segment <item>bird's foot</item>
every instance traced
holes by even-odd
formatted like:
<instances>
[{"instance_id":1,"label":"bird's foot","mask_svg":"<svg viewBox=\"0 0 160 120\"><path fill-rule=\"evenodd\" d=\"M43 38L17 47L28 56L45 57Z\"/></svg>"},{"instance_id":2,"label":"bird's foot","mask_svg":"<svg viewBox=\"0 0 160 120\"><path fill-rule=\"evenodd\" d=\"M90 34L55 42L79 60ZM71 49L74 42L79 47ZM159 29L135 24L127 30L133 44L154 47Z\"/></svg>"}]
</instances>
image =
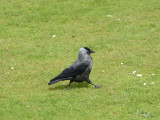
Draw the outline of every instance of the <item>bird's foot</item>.
<instances>
[{"instance_id":1,"label":"bird's foot","mask_svg":"<svg viewBox=\"0 0 160 120\"><path fill-rule=\"evenodd\" d=\"M95 85L94 89L96 87L101 88L103 86L99 85Z\"/></svg>"},{"instance_id":2,"label":"bird's foot","mask_svg":"<svg viewBox=\"0 0 160 120\"><path fill-rule=\"evenodd\" d=\"M69 90L69 88L68 88L64 90Z\"/></svg>"}]
</instances>

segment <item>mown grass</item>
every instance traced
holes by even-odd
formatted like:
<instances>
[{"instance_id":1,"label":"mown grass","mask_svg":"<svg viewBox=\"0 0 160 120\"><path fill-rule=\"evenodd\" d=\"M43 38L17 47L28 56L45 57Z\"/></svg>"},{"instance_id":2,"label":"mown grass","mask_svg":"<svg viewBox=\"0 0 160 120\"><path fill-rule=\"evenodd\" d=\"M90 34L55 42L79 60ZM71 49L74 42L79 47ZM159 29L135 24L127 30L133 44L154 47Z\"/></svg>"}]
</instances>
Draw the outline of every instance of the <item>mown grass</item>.
<instances>
[{"instance_id":1,"label":"mown grass","mask_svg":"<svg viewBox=\"0 0 160 120\"><path fill-rule=\"evenodd\" d=\"M159 34L160 28L160 1L158 0L95 0L81 0L77 1L71 0L27 0L23 1L19 0L1 0L0 3L0 88L0 119L5 120L38 119L36 120L51 119L62 119L66 120L70 119L85 120L91 119L108 120L136 120L147 119L160 120L160 106L160 75L160 38ZM75 83L71 84L70 90L66 91L69 81L61 82L51 86L47 85L48 81L74 62L77 58L79 48L86 46L96 51L92 56L93 60L93 69L90 77L93 83L102 85L103 87L99 89L93 89L92 86L85 83ZM137 77L138 72L142 74L142 77ZM136 75L129 74L136 70ZM155 81L155 85L150 83ZM147 83L146 87L142 83ZM13 71L10 67L14 67ZM51 37L56 34L56 37Z\"/></svg>"}]
</instances>

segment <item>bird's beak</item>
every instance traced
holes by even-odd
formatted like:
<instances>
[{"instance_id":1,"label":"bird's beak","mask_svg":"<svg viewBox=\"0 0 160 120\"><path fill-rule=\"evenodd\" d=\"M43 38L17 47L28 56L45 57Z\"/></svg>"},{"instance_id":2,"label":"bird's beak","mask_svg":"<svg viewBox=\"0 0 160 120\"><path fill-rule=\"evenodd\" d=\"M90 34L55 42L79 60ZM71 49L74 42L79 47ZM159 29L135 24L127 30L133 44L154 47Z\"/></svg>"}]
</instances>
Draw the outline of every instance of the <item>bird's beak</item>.
<instances>
[{"instance_id":1,"label":"bird's beak","mask_svg":"<svg viewBox=\"0 0 160 120\"><path fill-rule=\"evenodd\" d=\"M90 53L95 53L95 51L91 50Z\"/></svg>"}]
</instances>

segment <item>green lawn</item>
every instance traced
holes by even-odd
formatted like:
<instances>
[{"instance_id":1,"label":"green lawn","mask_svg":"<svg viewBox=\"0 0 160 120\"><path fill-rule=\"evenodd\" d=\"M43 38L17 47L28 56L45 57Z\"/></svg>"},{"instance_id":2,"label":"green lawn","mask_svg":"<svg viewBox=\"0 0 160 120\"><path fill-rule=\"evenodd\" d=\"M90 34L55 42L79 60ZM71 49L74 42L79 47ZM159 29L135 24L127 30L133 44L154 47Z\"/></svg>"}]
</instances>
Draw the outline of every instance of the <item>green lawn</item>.
<instances>
[{"instance_id":1,"label":"green lawn","mask_svg":"<svg viewBox=\"0 0 160 120\"><path fill-rule=\"evenodd\" d=\"M0 0L0 120L24 120L28 119L37 120L126 120L160 120L160 0ZM69 91L65 90L67 88L69 81L60 82L54 85L48 86L49 80L57 75L65 68L71 65L77 58L79 49L86 46L96 51L92 56L93 60L93 68L90 77L94 84L102 85L103 87L99 89L85 83L72 83ZM135 76L142 73L142 77ZM135 75L132 71L136 71ZM154 85L150 83L155 82ZM51 36L56 35L56 37Z\"/></svg>"}]
</instances>

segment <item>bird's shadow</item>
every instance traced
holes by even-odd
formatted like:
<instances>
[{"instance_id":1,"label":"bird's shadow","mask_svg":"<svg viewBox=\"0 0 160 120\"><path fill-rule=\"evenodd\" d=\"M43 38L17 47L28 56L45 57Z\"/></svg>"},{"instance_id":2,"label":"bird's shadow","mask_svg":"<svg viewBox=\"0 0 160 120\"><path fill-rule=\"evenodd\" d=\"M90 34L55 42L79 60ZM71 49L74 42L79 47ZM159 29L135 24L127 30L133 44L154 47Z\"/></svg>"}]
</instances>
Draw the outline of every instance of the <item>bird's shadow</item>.
<instances>
[{"instance_id":1,"label":"bird's shadow","mask_svg":"<svg viewBox=\"0 0 160 120\"><path fill-rule=\"evenodd\" d=\"M72 83L69 88L70 89L75 89L88 88L90 87L90 85L86 83ZM66 90L68 88L68 84L62 85L64 84L60 85L53 87L55 86L47 88L51 91L54 90Z\"/></svg>"}]
</instances>

